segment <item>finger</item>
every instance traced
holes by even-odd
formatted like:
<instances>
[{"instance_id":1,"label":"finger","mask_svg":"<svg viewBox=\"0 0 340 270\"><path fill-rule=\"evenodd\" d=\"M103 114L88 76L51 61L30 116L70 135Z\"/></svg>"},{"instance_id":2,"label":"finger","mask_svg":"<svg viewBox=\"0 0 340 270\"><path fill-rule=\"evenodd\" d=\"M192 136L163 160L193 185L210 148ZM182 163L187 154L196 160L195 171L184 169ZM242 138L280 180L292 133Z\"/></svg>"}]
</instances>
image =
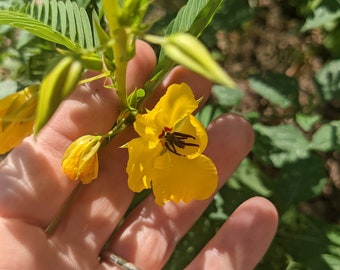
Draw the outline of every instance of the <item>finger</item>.
<instances>
[{"instance_id":1,"label":"finger","mask_svg":"<svg viewBox=\"0 0 340 270\"><path fill-rule=\"evenodd\" d=\"M61 159L64 152L70 142L85 134L108 132L118 114L117 101L114 92L103 87L103 81L101 80L77 88L71 96L61 104L58 110L46 126L39 134L36 140L32 137L27 139L8 156L0 165L1 180L0 185L1 194L0 199L0 214L5 217L21 218L30 223L45 227L53 217L74 187L75 183L67 179L61 171ZM141 86L148 78L155 63L155 57L152 49L142 41L137 43L137 55L130 63L128 76L130 87ZM139 66L138 70L133 66Z\"/></svg>"},{"instance_id":2,"label":"finger","mask_svg":"<svg viewBox=\"0 0 340 270\"><path fill-rule=\"evenodd\" d=\"M126 260L133 262L143 269L161 269L171 254L177 243L200 215L207 206L211 200L201 201L196 201L188 204L180 203L181 204L168 203L161 207L154 203L154 199L151 195L135 209L127 219L120 231L116 234L109 249ZM236 115L224 115L212 123L208 129L208 134L210 138L206 153L215 162L219 176L219 185L222 185L225 181L232 173L251 148L254 137L250 124L240 117ZM144 254L152 254L152 256L147 256Z\"/></svg>"},{"instance_id":3,"label":"finger","mask_svg":"<svg viewBox=\"0 0 340 270\"><path fill-rule=\"evenodd\" d=\"M131 127L130 127L112 141L112 143L100 152L100 166L99 176L97 180L81 190L76 199L58 227L53 237L61 243L70 242L72 246L85 247L92 256L98 254L116 226L121 219L133 198L134 193L128 189L127 181L126 166L128 157L127 150L119 147L128 142L135 134ZM204 95L207 96L210 94L210 82L203 78L182 68L177 68L168 75L167 82L156 90L163 94L169 83L177 82L185 82L200 96ZM156 93L151 99L158 98ZM150 100L150 105L157 100ZM204 91L200 88L204 86ZM91 239L90 243L88 239Z\"/></svg>"},{"instance_id":4,"label":"finger","mask_svg":"<svg viewBox=\"0 0 340 270\"><path fill-rule=\"evenodd\" d=\"M278 214L273 204L264 198L254 197L240 205L236 210L228 219L215 236L209 242L194 260L188 265L187 270L194 269L207 269L211 270L218 269L242 270L253 269L264 255L270 244L276 232L278 221Z\"/></svg>"}]
</instances>

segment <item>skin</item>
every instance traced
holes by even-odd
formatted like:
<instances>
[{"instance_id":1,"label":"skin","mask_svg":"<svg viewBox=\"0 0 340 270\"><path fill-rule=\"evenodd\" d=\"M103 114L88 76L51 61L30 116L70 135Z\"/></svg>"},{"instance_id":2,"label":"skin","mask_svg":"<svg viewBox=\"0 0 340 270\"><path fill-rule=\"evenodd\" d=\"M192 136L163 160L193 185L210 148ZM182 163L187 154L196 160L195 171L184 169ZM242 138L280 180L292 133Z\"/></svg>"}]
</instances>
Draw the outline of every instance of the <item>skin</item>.
<instances>
[{"instance_id":1,"label":"skin","mask_svg":"<svg viewBox=\"0 0 340 270\"><path fill-rule=\"evenodd\" d=\"M98 255L130 204L134 194L127 187L127 176L125 170L127 159L127 149L118 148L136 135L130 127L99 152L100 168L98 179L89 185L83 186L53 234L48 236L44 231L77 184L71 181L62 173L60 164L64 151L70 143L81 135L107 132L119 113L116 95L103 87L103 81L96 81L77 88L71 96L63 102L53 117L36 138L30 137L25 139L21 145L14 149L0 165L0 269L102 269L120 269L106 261L98 262ZM124 224L114 235L108 247L109 250L143 269L161 269L171 255L177 243L202 213L212 199L178 204L168 203L162 207L156 205L151 195L129 215ZM252 269L264 255L276 231L278 219L276 209L267 199L254 197L240 205L223 226L217 234L186 269ZM254 136L251 125L238 115L225 115L214 121L208 128L209 143L205 153L215 162L219 175L219 186L223 185L252 147ZM203 103L210 93L211 84L204 79L178 66L173 70L144 106L151 108L164 92L168 85L175 82L185 82L191 86L197 98L204 97ZM150 75L156 61L152 49L143 42L138 42L137 54L128 67L128 88L141 87Z\"/></svg>"}]
</instances>

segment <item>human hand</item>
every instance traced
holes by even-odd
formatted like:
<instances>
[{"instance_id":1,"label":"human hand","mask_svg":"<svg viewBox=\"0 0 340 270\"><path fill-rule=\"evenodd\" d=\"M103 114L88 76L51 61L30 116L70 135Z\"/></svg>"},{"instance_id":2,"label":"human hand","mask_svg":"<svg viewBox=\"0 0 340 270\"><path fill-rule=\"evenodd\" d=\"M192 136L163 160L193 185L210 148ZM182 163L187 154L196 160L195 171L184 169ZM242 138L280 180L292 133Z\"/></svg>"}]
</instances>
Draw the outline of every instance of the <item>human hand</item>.
<instances>
[{"instance_id":1,"label":"human hand","mask_svg":"<svg viewBox=\"0 0 340 270\"><path fill-rule=\"evenodd\" d=\"M100 152L100 169L98 179L89 185L83 186L53 234L48 236L44 230L59 210L76 185L63 174L61 168L61 161L64 151L70 143L81 135L107 132L118 115L118 101L113 92L103 88L103 81L96 81L80 87L66 100L62 104L54 116L36 138L28 138L18 147L14 149L0 165L0 242L0 269L119 269L106 260L98 261L101 250L127 209L134 195L127 187L126 174L127 151L119 147L135 136L132 129L125 130ZM114 235L107 248L112 252L143 269L161 269L179 241L206 208L211 200L195 201L188 204L180 204L168 203L163 206L156 205L151 194L127 218L124 224ZM262 198L252 198L241 205L229 218L215 237L211 240L187 269L252 269L263 256L272 239L277 227L277 214L273 204ZM217 167L220 187L250 150L253 142L253 133L250 125L240 117L235 115L225 115L216 120L208 127L209 143L205 152L214 162ZM136 56L128 66L128 89L140 88L149 76L155 64L155 57L150 47L139 41ZM153 104L164 92L167 86L175 82L186 82L193 90L197 98L209 96L210 83L200 77L181 68L176 68L152 96L149 105Z\"/></svg>"}]
</instances>

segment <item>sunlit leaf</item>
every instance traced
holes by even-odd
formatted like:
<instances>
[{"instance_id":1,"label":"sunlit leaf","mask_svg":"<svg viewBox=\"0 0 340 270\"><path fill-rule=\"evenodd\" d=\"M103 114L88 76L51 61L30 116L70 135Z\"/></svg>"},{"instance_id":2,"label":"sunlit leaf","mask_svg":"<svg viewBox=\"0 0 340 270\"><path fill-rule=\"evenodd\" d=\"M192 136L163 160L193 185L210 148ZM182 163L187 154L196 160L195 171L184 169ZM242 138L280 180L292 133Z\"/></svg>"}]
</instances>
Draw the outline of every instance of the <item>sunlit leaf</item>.
<instances>
[{"instance_id":1,"label":"sunlit leaf","mask_svg":"<svg viewBox=\"0 0 340 270\"><path fill-rule=\"evenodd\" d=\"M281 269L313 269L332 270L338 268L340 259L340 227L336 224L328 224L318 219L299 213L295 208L291 208L286 214L282 216L281 223L274 241L271 248L280 247L286 248L283 251L287 254L281 253L284 257L280 265ZM299 267L293 267L289 268L284 266L287 262L287 257L290 257L293 262Z\"/></svg>"},{"instance_id":2,"label":"sunlit leaf","mask_svg":"<svg viewBox=\"0 0 340 270\"><path fill-rule=\"evenodd\" d=\"M76 28L75 17L73 11L73 9L71 1L66 1L66 10L68 10L67 14L69 25L69 33L71 40L75 41L77 33Z\"/></svg>"},{"instance_id":3,"label":"sunlit leaf","mask_svg":"<svg viewBox=\"0 0 340 270\"><path fill-rule=\"evenodd\" d=\"M305 31L321 27L331 27L333 28L336 24L336 20L340 18L340 3L336 1L332 0L323 0L321 4L316 8L313 11L313 15L308 17L306 21L301 30Z\"/></svg>"},{"instance_id":4,"label":"sunlit leaf","mask_svg":"<svg viewBox=\"0 0 340 270\"><path fill-rule=\"evenodd\" d=\"M218 10L218 8L223 1L224 0L189 0L185 6L180 10L176 17L169 25L166 31L168 35L174 33L179 32L187 32L197 37L202 33L214 16ZM174 61L164 56L163 50L161 52L159 57L159 61L153 72L152 76L145 86L147 93L155 88L163 78L175 64Z\"/></svg>"},{"instance_id":5,"label":"sunlit leaf","mask_svg":"<svg viewBox=\"0 0 340 270\"><path fill-rule=\"evenodd\" d=\"M340 98L340 59L336 59L331 61L326 64L317 72L316 76L316 80L318 84L318 89L323 99L327 101L339 100Z\"/></svg>"},{"instance_id":6,"label":"sunlit leaf","mask_svg":"<svg viewBox=\"0 0 340 270\"><path fill-rule=\"evenodd\" d=\"M240 102L243 97L243 94L239 88L230 88L226 86L218 85L213 85L212 90L212 94L214 99L216 99L215 101L224 108L229 108L235 106Z\"/></svg>"},{"instance_id":7,"label":"sunlit leaf","mask_svg":"<svg viewBox=\"0 0 340 270\"><path fill-rule=\"evenodd\" d=\"M239 166L232 176L228 181L228 186L234 189L242 191L248 190L253 192L254 195L258 195L268 197L273 193L269 186L269 182L266 175L249 159L244 159Z\"/></svg>"},{"instance_id":8,"label":"sunlit leaf","mask_svg":"<svg viewBox=\"0 0 340 270\"><path fill-rule=\"evenodd\" d=\"M92 33L92 29L90 21L85 9L81 8L80 11L80 15L82 23L82 25L84 33ZM89 35L85 34L86 49L87 48L92 48L93 46L93 39L92 35Z\"/></svg>"},{"instance_id":9,"label":"sunlit leaf","mask_svg":"<svg viewBox=\"0 0 340 270\"><path fill-rule=\"evenodd\" d=\"M206 104L196 115L197 117L205 127L207 127L211 121L218 117L225 112L220 106L216 105L209 103L211 104Z\"/></svg>"},{"instance_id":10,"label":"sunlit leaf","mask_svg":"<svg viewBox=\"0 0 340 270\"><path fill-rule=\"evenodd\" d=\"M28 15L17 12L10 11L4 10L0 10L0 24L7 24L13 27L22 29L26 30L39 37L44 39L58 44L63 45L69 49L74 51L78 50L79 46L68 38L57 31L53 30L51 26L45 24L33 18Z\"/></svg>"},{"instance_id":11,"label":"sunlit leaf","mask_svg":"<svg viewBox=\"0 0 340 270\"><path fill-rule=\"evenodd\" d=\"M64 2L59 1L58 4L59 13L60 17L60 22L61 32L64 36L66 34L67 26L67 16L66 7Z\"/></svg>"},{"instance_id":12,"label":"sunlit leaf","mask_svg":"<svg viewBox=\"0 0 340 270\"><path fill-rule=\"evenodd\" d=\"M172 34L178 32L187 32L195 36L199 36L203 30L207 27L218 10L223 2L223 0L189 0L187 4L179 11L176 17L170 24L166 32L167 35Z\"/></svg>"},{"instance_id":13,"label":"sunlit leaf","mask_svg":"<svg viewBox=\"0 0 340 270\"><path fill-rule=\"evenodd\" d=\"M270 102L283 108L286 108L290 106L297 105L298 101L299 87L296 79L288 77L282 74L268 73L264 75L257 75L250 78L249 82L252 89L257 93L265 98Z\"/></svg>"},{"instance_id":14,"label":"sunlit leaf","mask_svg":"<svg viewBox=\"0 0 340 270\"><path fill-rule=\"evenodd\" d=\"M288 209L289 206L298 202L304 201L315 197L321 193L323 188L327 181L327 176L323 161L318 155L314 154L306 158L302 158L286 164L281 167L280 174L278 178L274 193L274 200L278 202L278 206L281 211Z\"/></svg>"},{"instance_id":15,"label":"sunlit leaf","mask_svg":"<svg viewBox=\"0 0 340 270\"><path fill-rule=\"evenodd\" d=\"M53 0L53 1L44 0L38 4L33 1L27 6L24 8L15 8L12 10L0 10L0 24L7 24L13 27L24 29L39 37L57 44L63 45L74 52L80 48L93 48L94 40L93 30L90 21L89 17L83 7L79 7L76 2L70 0L62 1Z\"/></svg>"},{"instance_id":16,"label":"sunlit leaf","mask_svg":"<svg viewBox=\"0 0 340 270\"><path fill-rule=\"evenodd\" d=\"M56 0L50 0L51 12L51 25L52 29L57 30L58 16L58 4Z\"/></svg>"},{"instance_id":17,"label":"sunlit leaf","mask_svg":"<svg viewBox=\"0 0 340 270\"><path fill-rule=\"evenodd\" d=\"M291 163L301 159L307 158L310 154L309 152L310 148L310 144L304 136L299 129L292 125L266 126L258 123L253 126L257 136L253 149L253 152L258 159L267 164L271 164L278 168L282 167L286 162Z\"/></svg>"},{"instance_id":18,"label":"sunlit leaf","mask_svg":"<svg viewBox=\"0 0 340 270\"><path fill-rule=\"evenodd\" d=\"M78 41L80 45L80 47L84 47L85 45L85 37L82 25L82 22L79 8L78 7L75 2L72 2L72 7L75 20L76 27L77 31Z\"/></svg>"},{"instance_id":19,"label":"sunlit leaf","mask_svg":"<svg viewBox=\"0 0 340 270\"><path fill-rule=\"evenodd\" d=\"M313 136L312 139L311 148L316 150L325 152L334 151L340 151L340 121L332 121L332 122L322 125L316 132Z\"/></svg>"},{"instance_id":20,"label":"sunlit leaf","mask_svg":"<svg viewBox=\"0 0 340 270\"><path fill-rule=\"evenodd\" d=\"M298 125L305 131L310 131L316 123L318 123L322 118L322 116L320 115L310 115L299 113L298 112L295 116L295 119Z\"/></svg>"}]
</instances>

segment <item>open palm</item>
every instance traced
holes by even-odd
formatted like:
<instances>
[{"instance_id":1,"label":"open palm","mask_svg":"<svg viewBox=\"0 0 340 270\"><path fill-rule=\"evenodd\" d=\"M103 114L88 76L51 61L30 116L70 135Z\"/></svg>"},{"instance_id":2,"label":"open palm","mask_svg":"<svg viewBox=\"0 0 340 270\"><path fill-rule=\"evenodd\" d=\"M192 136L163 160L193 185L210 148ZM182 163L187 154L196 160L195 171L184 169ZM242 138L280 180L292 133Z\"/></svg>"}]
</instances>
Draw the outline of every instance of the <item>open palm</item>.
<instances>
[{"instance_id":1,"label":"open palm","mask_svg":"<svg viewBox=\"0 0 340 270\"><path fill-rule=\"evenodd\" d=\"M118 102L114 93L102 87L103 81L96 81L80 87L66 100L62 104L54 116L36 138L30 137L10 153L0 166L0 269L115 269L115 266L104 260L98 261L100 252L126 211L133 197L133 193L127 187L125 170L127 159L127 151L118 147L135 136L132 129L127 129L100 152L100 166L99 177L92 184L83 186L53 234L47 235L44 230L54 217L77 184L69 180L61 171L61 159L64 151L70 143L81 135L107 132L118 115ZM114 235L108 247L109 250L143 269L161 269L179 241L206 208L210 200L176 204L169 203L162 207L154 204L154 199L151 195L128 216L125 223ZM277 213L272 204L263 198L252 198L241 205L226 222L215 237L211 240L187 269L252 269L261 258L270 244L277 225ZM225 115L213 122L208 129L209 143L205 153L215 162L219 175L219 186L223 184L250 150L253 142L253 134L250 125L240 117L235 115ZM129 89L142 86L150 74L155 64L155 57L150 47L139 41L136 56L128 66L128 81ZM176 68L153 95L149 105L160 97L168 85L175 82L185 82L191 86L197 98L209 96L210 83L198 76L182 68Z\"/></svg>"}]
</instances>

